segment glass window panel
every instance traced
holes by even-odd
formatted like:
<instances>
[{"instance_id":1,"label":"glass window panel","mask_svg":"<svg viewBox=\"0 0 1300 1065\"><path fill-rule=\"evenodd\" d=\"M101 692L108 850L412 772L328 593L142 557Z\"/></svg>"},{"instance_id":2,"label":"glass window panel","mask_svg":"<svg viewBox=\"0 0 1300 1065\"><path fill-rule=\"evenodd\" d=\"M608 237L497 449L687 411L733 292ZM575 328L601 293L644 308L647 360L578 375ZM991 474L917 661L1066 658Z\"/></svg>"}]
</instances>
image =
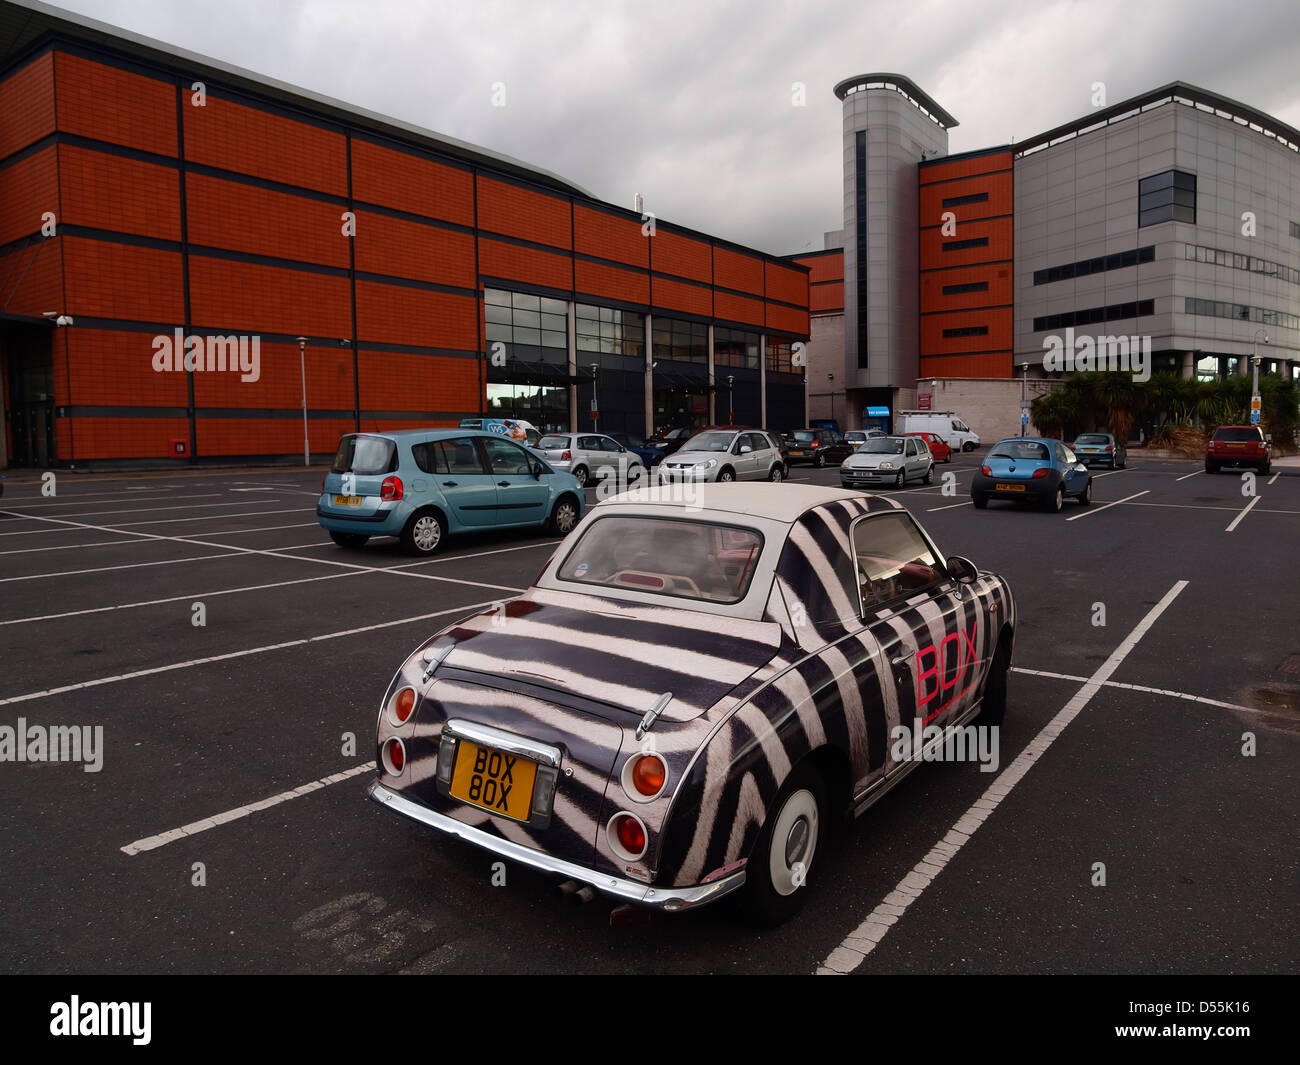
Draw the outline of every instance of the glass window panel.
<instances>
[{"instance_id":1,"label":"glass window panel","mask_svg":"<svg viewBox=\"0 0 1300 1065\"><path fill-rule=\"evenodd\" d=\"M512 306L516 309L539 311L540 298L536 296L528 294L515 292L511 294L512 300Z\"/></svg>"}]
</instances>

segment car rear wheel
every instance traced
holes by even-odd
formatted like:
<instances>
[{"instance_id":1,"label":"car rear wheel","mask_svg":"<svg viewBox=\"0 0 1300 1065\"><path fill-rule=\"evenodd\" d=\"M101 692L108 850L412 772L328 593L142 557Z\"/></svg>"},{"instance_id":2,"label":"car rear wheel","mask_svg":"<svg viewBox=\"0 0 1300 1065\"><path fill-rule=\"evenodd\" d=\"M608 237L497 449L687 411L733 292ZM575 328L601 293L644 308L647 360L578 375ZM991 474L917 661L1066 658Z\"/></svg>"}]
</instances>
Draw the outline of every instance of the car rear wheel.
<instances>
[{"instance_id":1,"label":"car rear wheel","mask_svg":"<svg viewBox=\"0 0 1300 1065\"><path fill-rule=\"evenodd\" d=\"M784 480L784 472L781 465L777 464L772 467L768 478L770 482L778 483Z\"/></svg>"},{"instance_id":2,"label":"car rear wheel","mask_svg":"<svg viewBox=\"0 0 1300 1065\"><path fill-rule=\"evenodd\" d=\"M1056 512L1060 512L1063 508L1064 496L1064 490L1063 485L1058 485L1054 495L1049 502L1049 507Z\"/></svg>"},{"instance_id":3,"label":"car rear wheel","mask_svg":"<svg viewBox=\"0 0 1300 1065\"><path fill-rule=\"evenodd\" d=\"M1208 474L1217 474L1219 470L1219 465L1208 460L1205 463L1205 472Z\"/></svg>"},{"instance_id":4,"label":"car rear wheel","mask_svg":"<svg viewBox=\"0 0 1300 1065\"><path fill-rule=\"evenodd\" d=\"M826 464L825 454L820 452L814 457L813 465L818 469L824 468Z\"/></svg>"},{"instance_id":5,"label":"car rear wheel","mask_svg":"<svg viewBox=\"0 0 1300 1065\"><path fill-rule=\"evenodd\" d=\"M334 543L341 547L348 549L359 549L367 543L370 537L367 535L335 531L331 531L330 536Z\"/></svg>"},{"instance_id":6,"label":"car rear wheel","mask_svg":"<svg viewBox=\"0 0 1300 1065\"><path fill-rule=\"evenodd\" d=\"M927 469L922 482L926 485L932 485L933 466L933 462Z\"/></svg>"},{"instance_id":7,"label":"car rear wheel","mask_svg":"<svg viewBox=\"0 0 1300 1065\"><path fill-rule=\"evenodd\" d=\"M573 530L578 521L578 507L576 501L570 496L566 495L561 497L556 503L553 509L548 522L548 530L554 535L563 537Z\"/></svg>"},{"instance_id":8,"label":"car rear wheel","mask_svg":"<svg viewBox=\"0 0 1300 1065\"><path fill-rule=\"evenodd\" d=\"M1078 502L1084 506L1090 505L1092 498L1092 479L1090 476L1085 485L1085 489L1077 496Z\"/></svg>"},{"instance_id":9,"label":"car rear wheel","mask_svg":"<svg viewBox=\"0 0 1300 1065\"><path fill-rule=\"evenodd\" d=\"M975 450L976 445L972 442L968 441L962 444L962 452L969 452Z\"/></svg>"},{"instance_id":10,"label":"car rear wheel","mask_svg":"<svg viewBox=\"0 0 1300 1065\"><path fill-rule=\"evenodd\" d=\"M988 498L986 494L980 493L972 493L972 499L973 505L978 509L985 509L988 504Z\"/></svg>"},{"instance_id":11,"label":"car rear wheel","mask_svg":"<svg viewBox=\"0 0 1300 1065\"><path fill-rule=\"evenodd\" d=\"M1127 464L1126 453L1123 453L1120 458L1118 464L1118 469L1125 469Z\"/></svg>"},{"instance_id":12,"label":"car rear wheel","mask_svg":"<svg viewBox=\"0 0 1300 1065\"><path fill-rule=\"evenodd\" d=\"M1260 469L1261 476L1268 476L1271 472L1271 462L1265 462Z\"/></svg>"},{"instance_id":13,"label":"car rear wheel","mask_svg":"<svg viewBox=\"0 0 1300 1065\"><path fill-rule=\"evenodd\" d=\"M589 479L589 472L585 466L578 466L572 471L574 476L577 480L580 488L585 488Z\"/></svg>"},{"instance_id":14,"label":"car rear wheel","mask_svg":"<svg viewBox=\"0 0 1300 1065\"><path fill-rule=\"evenodd\" d=\"M825 819L825 787L817 771L806 763L793 771L773 802L746 867L745 902L751 918L764 925L777 924L794 915L803 905L807 880L823 842Z\"/></svg>"},{"instance_id":15,"label":"car rear wheel","mask_svg":"<svg viewBox=\"0 0 1300 1065\"><path fill-rule=\"evenodd\" d=\"M413 514L404 527L399 538L403 549L406 553L414 555L431 555L437 552L445 540L447 533L445 520L440 513L432 509L424 509Z\"/></svg>"},{"instance_id":16,"label":"car rear wheel","mask_svg":"<svg viewBox=\"0 0 1300 1065\"><path fill-rule=\"evenodd\" d=\"M981 703L981 710L977 718L978 725L1000 726L1004 719L1007 702L1007 686L1010 663L1010 655L1006 641L1000 641L986 681Z\"/></svg>"},{"instance_id":17,"label":"car rear wheel","mask_svg":"<svg viewBox=\"0 0 1300 1065\"><path fill-rule=\"evenodd\" d=\"M729 466L720 471L718 478L718 483L729 483L735 481L735 473Z\"/></svg>"}]
</instances>

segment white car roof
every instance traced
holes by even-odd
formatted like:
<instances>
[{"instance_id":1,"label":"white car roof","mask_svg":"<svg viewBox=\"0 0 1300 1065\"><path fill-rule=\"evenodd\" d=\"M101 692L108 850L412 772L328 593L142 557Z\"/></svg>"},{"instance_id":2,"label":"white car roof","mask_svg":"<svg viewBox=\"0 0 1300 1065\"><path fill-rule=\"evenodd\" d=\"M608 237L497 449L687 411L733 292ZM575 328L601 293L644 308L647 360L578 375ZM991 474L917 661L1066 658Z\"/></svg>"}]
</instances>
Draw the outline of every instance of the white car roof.
<instances>
[{"instance_id":1,"label":"white car roof","mask_svg":"<svg viewBox=\"0 0 1300 1065\"><path fill-rule=\"evenodd\" d=\"M651 514L687 507L694 513L705 511L751 515L790 525L809 509L841 499L863 499L864 493L816 485L760 482L740 482L726 483L704 482L687 484L661 485L630 490L611 497L598 504L596 508L613 506L626 507Z\"/></svg>"}]
</instances>

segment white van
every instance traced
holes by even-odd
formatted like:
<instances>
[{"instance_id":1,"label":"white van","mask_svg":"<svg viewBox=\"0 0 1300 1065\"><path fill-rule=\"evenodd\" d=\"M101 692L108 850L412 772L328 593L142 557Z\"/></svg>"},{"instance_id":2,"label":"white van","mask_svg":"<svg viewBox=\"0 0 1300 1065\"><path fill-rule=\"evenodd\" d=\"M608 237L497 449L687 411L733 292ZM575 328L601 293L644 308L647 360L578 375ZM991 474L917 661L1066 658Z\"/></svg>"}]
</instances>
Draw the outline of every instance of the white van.
<instances>
[{"instance_id":1,"label":"white van","mask_svg":"<svg viewBox=\"0 0 1300 1065\"><path fill-rule=\"evenodd\" d=\"M928 432L934 433L955 451L970 452L980 446L981 440L954 411L937 411L903 410L896 413L896 433Z\"/></svg>"}]
</instances>

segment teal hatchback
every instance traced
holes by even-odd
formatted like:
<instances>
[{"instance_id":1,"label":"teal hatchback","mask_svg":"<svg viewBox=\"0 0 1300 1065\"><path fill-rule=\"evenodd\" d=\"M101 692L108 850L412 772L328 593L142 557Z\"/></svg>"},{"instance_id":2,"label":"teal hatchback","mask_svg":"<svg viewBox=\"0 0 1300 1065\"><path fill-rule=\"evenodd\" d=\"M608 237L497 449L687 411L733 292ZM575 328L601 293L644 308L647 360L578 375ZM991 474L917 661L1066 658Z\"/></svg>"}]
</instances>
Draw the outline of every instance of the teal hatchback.
<instances>
[{"instance_id":1,"label":"teal hatchback","mask_svg":"<svg viewBox=\"0 0 1300 1065\"><path fill-rule=\"evenodd\" d=\"M553 470L540 456L499 435L482 431L428 429L346 434L341 439L331 470L325 475L316 510L319 523L342 548L360 548L373 536L396 536L409 554L432 555L442 547L449 534L538 525L559 536L567 535L584 515L584 494L574 476Z\"/></svg>"}]
</instances>

